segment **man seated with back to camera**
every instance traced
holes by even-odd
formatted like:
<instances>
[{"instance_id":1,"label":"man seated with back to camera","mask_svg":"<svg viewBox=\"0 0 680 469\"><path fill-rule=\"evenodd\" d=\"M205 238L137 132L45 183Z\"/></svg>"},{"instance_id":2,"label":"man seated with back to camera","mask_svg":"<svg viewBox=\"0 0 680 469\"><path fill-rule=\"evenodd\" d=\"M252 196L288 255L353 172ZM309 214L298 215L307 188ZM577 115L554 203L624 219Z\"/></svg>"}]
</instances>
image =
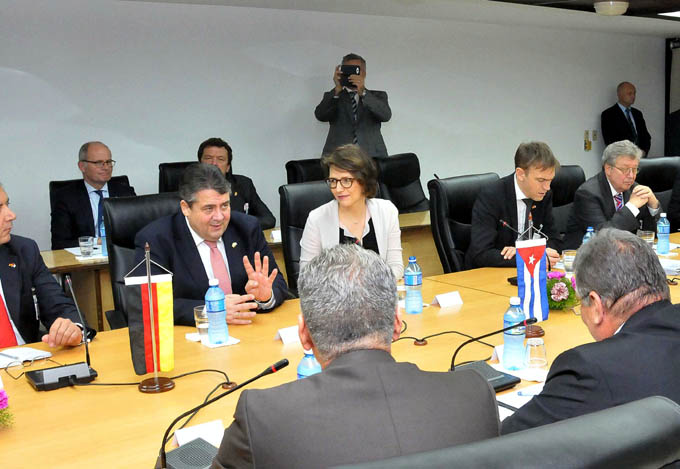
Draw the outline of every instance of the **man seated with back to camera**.
<instances>
[{"instance_id":1,"label":"man seated with back to camera","mask_svg":"<svg viewBox=\"0 0 680 469\"><path fill-rule=\"evenodd\" d=\"M574 263L576 291L581 300L581 318L596 342L582 345L561 353L553 362L542 392L502 422L502 433L509 433L558 421L656 395L664 396L680 404L680 367L676 358L680 353L680 306L671 304L666 275L654 251L644 240L626 231L607 228L599 232L578 250Z\"/></svg>"},{"instance_id":2,"label":"man seated with back to camera","mask_svg":"<svg viewBox=\"0 0 680 469\"><path fill-rule=\"evenodd\" d=\"M302 269L298 284L302 314L298 317L299 335L303 347L313 351L323 369L321 373L273 388L260 390L245 390L240 396L231 426L227 428L212 468L237 467L275 467L316 468L374 460L447 447L493 437L498 435L498 415L494 391L482 376L471 370L451 372L424 372L412 363L396 362L390 353L392 341L399 337L402 323L397 307L396 283L390 267L375 253L355 245L340 244L324 250Z\"/></svg>"},{"instance_id":3,"label":"man seated with back to camera","mask_svg":"<svg viewBox=\"0 0 680 469\"><path fill-rule=\"evenodd\" d=\"M231 324L250 324L256 312L268 312L284 302L287 297L287 287L256 218L230 209L230 185L218 168L212 165L197 163L186 168L179 190L181 200L178 212L154 221L139 231L135 238L136 252L136 263L144 259L144 247L146 242L150 243L151 259L172 272L175 325L194 325L193 307L204 304L204 298L210 278L218 278L220 287L226 295L227 322Z\"/></svg>"},{"instance_id":4,"label":"man seated with back to camera","mask_svg":"<svg viewBox=\"0 0 680 469\"><path fill-rule=\"evenodd\" d=\"M208 139L201 143L198 149L198 161L217 166L229 183L231 187L230 205L232 210L248 214L257 218L263 230L275 227L276 220L273 214L260 198L251 179L243 175L233 174L232 168L233 152L229 144L221 138L214 137Z\"/></svg>"},{"instance_id":5,"label":"man seated with back to camera","mask_svg":"<svg viewBox=\"0 0 680 469\"><path fill-rule=\"evenodd\" d=\"M489 267L512 267L516 265L515 254L515 242L518 238L517 232L524 233L528 225L529 210L533 219L533 225L548 237L546 253L551 266L558 262L561 243L559 234L555 228L552 210L552 195L550 185L560 164L547 144L540 142L521 143L515 153L515 172L483 188L475 201L472 212L470 244L466 254L466 268ZM504 221L509 225L504 227Z\"/></svg>"},{"instance_id":6,"label":"man seated with back to camera","mask_svg":"<svg viewBox=\"0 0 680 469\"><path fill-rule=\"evenodd\" d=\"M0 183L0 349L42 340L51 347L62 346L74 346L82 343L84 326L80 322L76 308L72 300L65 295L61 288L45 265L35 241L24 237L11 234L12 226L16 216L9 206L9 197ZM40 334L40 322L49 330L47 334ZM93 338L96 332L88 327L88 338ZM37 300L38 311L34 300Z\"/></svg>"}]
</instances>

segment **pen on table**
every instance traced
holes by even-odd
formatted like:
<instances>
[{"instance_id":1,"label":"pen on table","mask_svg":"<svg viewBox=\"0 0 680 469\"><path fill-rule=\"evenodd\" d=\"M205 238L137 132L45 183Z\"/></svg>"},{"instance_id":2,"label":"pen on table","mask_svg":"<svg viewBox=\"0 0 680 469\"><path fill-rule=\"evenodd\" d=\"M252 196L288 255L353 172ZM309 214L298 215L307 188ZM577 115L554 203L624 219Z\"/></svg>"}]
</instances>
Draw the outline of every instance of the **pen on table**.
<instances>
[{"instance_id":1,"label":"pen on table","mask_svg":"<svg viewBox=\"0 0 680 469\"><path fill-rule=\"evenodd\" d=\"M539 394L538 392L526 391L518 390L520 391L517 391L518 396L528 397L532 397L537 395Z\"/></svg>"},{"instance_id":2,"label":"pen on table","mask_svg":"<svg viewBox=\"0 0 680 469\"><path fill-rule=\"evenodd\" d=\"M15 360L19 360L19 357L15 356L2 352L0 352L0 356L2 356Z\"/></svg>"}]
</instances>

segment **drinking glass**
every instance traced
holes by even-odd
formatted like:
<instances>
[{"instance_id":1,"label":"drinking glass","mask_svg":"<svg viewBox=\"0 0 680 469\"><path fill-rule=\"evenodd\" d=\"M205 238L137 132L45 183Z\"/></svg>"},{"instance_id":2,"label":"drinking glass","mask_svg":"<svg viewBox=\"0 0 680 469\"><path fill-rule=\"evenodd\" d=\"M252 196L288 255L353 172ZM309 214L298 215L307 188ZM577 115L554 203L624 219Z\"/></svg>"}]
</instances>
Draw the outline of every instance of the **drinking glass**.
<instances>
[{"instance_id":1,"label":"drinking glass","mask_svg":"<svg viewBox=\"0 0 680 469\"><path fill-rule=\"evenodd\" d=\"M92 255L93 251L94 238L89 236L82 236L78 238L81 255L87 257Z\"/></svg>"},{"instance_id":2,"label":"drinking glass","mask_svg":"<svg viewBox=\"0 0 680 469\"><path fill-rule=\"evenodd\" d=\"M649 246L653 248L655 235L654 231L642 230L638 230L637 232L637 236L639 237L649 244Z\"/></svg>"},{"instance_id":3,"label":"drinking glass","mask_svg":"<svg viewBox=\"0 0 680 469\"><path fill-rule=\"evenodd\" d=\"M576 256L577 250L565 250L562 252L563 258L563 263L566 276L569 277L573 276L573 266L574 260Z\"/></svg>"},{"instance_id":4,"label":"drinking glass","mask_svg":"<svg viewBox=\"0 0 680 469\"><path fill-rule=\"evenodd\" d=\"M200 337L201 343L205 345L209 344L209 336L208 334L209 322L205 305L198 306L194 307L194 316L197 329Z\"/></svg>"},{"instance_id":5,"label":"drinking glass","mask_svg":"<svg viewBox=\"0 0 680 469\"><path fill-rule=\"evenodd\" d=\"M543 338L528 338L525 353L525 363L528 368L544 368L547 364L547 358L545 345Z\"/></svg>"}]
</instances>

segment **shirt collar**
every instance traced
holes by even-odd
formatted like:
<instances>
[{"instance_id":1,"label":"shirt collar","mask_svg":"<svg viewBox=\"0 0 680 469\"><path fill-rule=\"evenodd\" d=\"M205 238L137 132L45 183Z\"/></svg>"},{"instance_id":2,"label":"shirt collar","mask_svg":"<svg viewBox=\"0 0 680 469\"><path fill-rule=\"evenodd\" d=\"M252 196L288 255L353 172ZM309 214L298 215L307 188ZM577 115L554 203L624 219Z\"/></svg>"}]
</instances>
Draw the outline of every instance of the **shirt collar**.
<instances>
[{"instance_id":1,"label":"shirt collar","mask_svg":"<svg viewBox=\"0 0 680 469\"><path fill-rule=\"evenodd\" d=\"M517 179L517 177L516 172L513 177L514 181L514 185L516 197L516 200L521 201L528 198L523 192L518 184Z\"/></svg>"},{"instance_id":2,"label":"shirt collar","mask_svg":"<svg viewBox=\"0 0 680 469\"><path fill-rule=\"evenodd\" d=\"M84 180L83 181L85 185L85 186L88 193L89 194L98 190L92 186ZM108 194L108 183L105 183L101 189L100 190L105 193Z\"/></svg>"},{"instance_id":3,"label":"shirt collar","mask_svg":"<svg viewBox=\"0 0 680 469\"><path fill-rule=\"evenodd\" d=\"M626 107L619 102L617 102L617 104L621 110L625 113L629 108Z\"/></svg>"},{"instance_id":4,"label":"shirt collar","mask_svg":"<svg viewBox=\"0 0 680 469\"><path fill-rule=\"evenodd\" d=\"M609 185L612 196L613 197L620 193L617 191L616 190L608 179L607 180L607 181Z\"/></svg>"},{"instance_id":5,"label":"shirt collar","mask_svg":"<svg viewBox=\"0 0 680 469\"><path fill-rule=\"evenodd\" d=\"M185 221L193 240L196 246L199 246L200 244L205 242L205 240L199 235L195 232L191 226L187 217L185 215ZM223 241L221 237L219 238L217 242L218 246L223 244Z\"/></svg>"}]
</instances>

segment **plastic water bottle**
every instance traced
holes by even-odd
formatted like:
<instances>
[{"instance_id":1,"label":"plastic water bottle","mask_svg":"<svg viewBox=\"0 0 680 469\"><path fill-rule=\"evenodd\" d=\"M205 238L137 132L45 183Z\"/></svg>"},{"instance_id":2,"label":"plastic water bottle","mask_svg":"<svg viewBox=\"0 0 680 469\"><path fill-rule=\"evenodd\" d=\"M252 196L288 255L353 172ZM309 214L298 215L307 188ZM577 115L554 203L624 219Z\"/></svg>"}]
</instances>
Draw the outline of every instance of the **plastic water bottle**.
<instances>
[{"instance_id":1,"label":"plastic water bottle","mask_svg":"<svg viewBox=\"0 0 680 469\"><path fill-rule=\"evenodd\" d=\"M411 314L418 314L423 312L422 287L422 271L420 267L416 262L416 256L409 256L409 263L405 269L404 274L404 281L406 289L405 308L406 313Z\"/></svg>"},{"instance_id":2,"label":"plastic water bottle","mask_svg":"<svg viewBox=\"0 0 680 469\"><path fill-rule=\"evenodd\" d=\"M511 370L518 370L524 368L524 360L525 350L524 346L525 330L525 326L521 326L504 332L503 363L504 368ZM510 297L510 305L503 317L503 324L504 328L525 320L525 316L520 306L520 297Z\"/></svg>"},{"instance_id":3,"label":"plastic water bottle","mask_svg":"<svg viewBox=\"0 0 680 469\"><path fill-rule=\"evenodd\" d=\"M582 244L584 244L587 242L595 235L594 230L592 226L588 226L586 232L584 235L582 240Z\"/></svg>"},{"instance_id":4,"label":"plastic water bottle","mask_svg":"<svg viewBox=\"0 0 680 469\"><path fill-rule=\"evenodd\" d=\"M103 223L102 223L99 228L100 233L101 245L101 252L102 256L108 256L106 240L106 233L105 228Z\"/></svg>"},{"instance_id":5,"label":"plastic water bottle","mask_svg":"<svg viewBox=\"0 0 680 469\"><path fill-rule=\"evenodd\" d=\"M304 350L304 355L299 364L297 368L297 378L302 379L321 372L322 369L319 363L316 359L314 355L312 350Z\"/></svg>"},{"instance_id":6,"label":"plastic water bottle","mask_svg":"<svg viewBox=\"0 0 680 469\"><path fill-rule=\"evenodd\" d=\"M657 224L657 254L668 254L670 249L670 243L669 239L670 233L670 223L667 218L667 213L661 213L660 218Z\"/></svg>"},{"instance_id":7,"label":"plastic water bottle","mask_svg":"<svg viewBox=\"0 0 680 469\"><path fill-rule=\"evenodd\" d=\"M226 321L225 296L223 292L220 288L218 279L209 279L209 288L205 295L205 305L209 324L208 331L209 340L211 344L225 344L228 340L228 327Z\"/></svg>"}]
</instances>

